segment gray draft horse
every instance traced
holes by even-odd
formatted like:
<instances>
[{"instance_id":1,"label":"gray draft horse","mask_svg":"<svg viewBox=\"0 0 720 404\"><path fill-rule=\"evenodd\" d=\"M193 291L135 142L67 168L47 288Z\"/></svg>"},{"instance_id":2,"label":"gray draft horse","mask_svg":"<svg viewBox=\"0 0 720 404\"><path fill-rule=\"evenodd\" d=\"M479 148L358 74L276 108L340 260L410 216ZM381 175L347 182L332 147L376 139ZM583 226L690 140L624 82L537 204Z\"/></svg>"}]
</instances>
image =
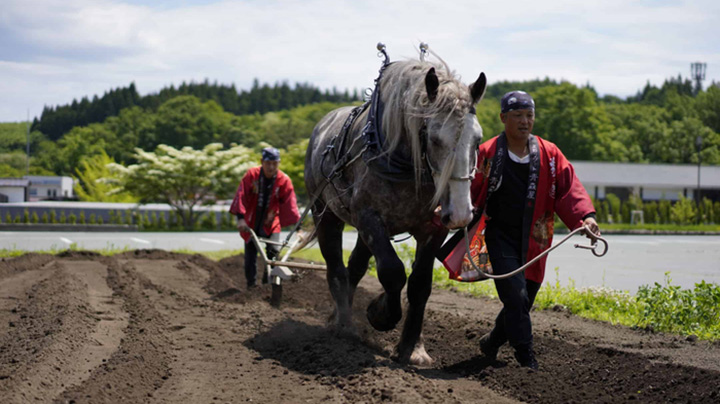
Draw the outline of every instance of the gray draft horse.
<instances>
[{"instance_id":1,"label":"gray draft horse","mask_svg":"<svg viewBox=\"0 0 720 404\"><path fill-rule=\"evenodd\" d=\"M367 307L367 319L376 330L385 331L393 329L402 317L401 292L407 280L408 309L401 338L392 357L402 363L428 365L433 362L422 343L422 326L426 304L431 292L434 257L450 229L466 226L472 217L470 182L475 172L477 148L482 138L482 130L475 115L475 106L485 93L486 79L483 72L471 86L463 85L446 64L421 61L399 61L388 64L376 82L375 95L380 107L360 110L349 107L339 108L327 114L314 128L306 154L305 179L308 195L318 195L312 207L317 240L327 265L327 282L336 307L329 321L334 326L353 333L351 308L356 287L366 272L371 255L376 258L378 278L385 290ZM415 238L417 247L411 275L407 279L404 265L392 246L391 237L405 231ZM345 222L357 228L359 236L346 268L342 254L342 235ZM368 142L366 125L374 122L378 132L383 140L374 154L366 146L358 153L357 142ZM387 173L404 164L410 173L400 180ZM349 155L334 177L328 174L341 158ZM347 118L352 114L359 114L355 120ZM439 221L435 211L441 206Z\"/></svg>"}]
</instances>

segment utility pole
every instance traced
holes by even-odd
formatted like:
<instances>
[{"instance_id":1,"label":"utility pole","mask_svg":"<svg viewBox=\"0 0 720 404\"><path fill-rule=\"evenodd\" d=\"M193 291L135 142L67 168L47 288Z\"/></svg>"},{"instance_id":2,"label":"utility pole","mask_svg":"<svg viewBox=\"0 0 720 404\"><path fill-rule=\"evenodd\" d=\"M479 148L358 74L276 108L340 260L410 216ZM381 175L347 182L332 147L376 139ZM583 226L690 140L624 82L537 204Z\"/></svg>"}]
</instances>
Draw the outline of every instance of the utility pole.
<instances>
[{"instance_id":1,"label":"utility pole","mask_svg":"<svg viewBox=\"0 0 720 404\"><path fill-rule=\"evenodd\" d=\"M695 83L694 94L697 95L702 89L702 82L705 78L706 68L708 64L700 62L696 62L691 64L691 75Z\"/></svg>"},{"instance_id":2,"label":"utility pole","mask_svg":"<svg viewBox=\"0 0 720 404\"><path fill-rule=\"evenodd\" d=\"M29 108L27 111L26 133L27 131L26 142L26 175L29 176L30 154L30 125L29 112Z\"/></svg>"},{"instance_id":3,"label":"utility pole","mask_svg":"<svg viewBox=\"0 0 720 404\"><path fill-rule=\"evenodd\" d=\"M700 212L702 200L701 195L701 187L700 183L701 173L701 152L703 140L702 136L698 135L695 142L697 148L698 156L698 163L697 186L697 196L698 218L699 216L698 224L702 224L700 222L702 219L701 212Z\"/></svg>"}]
</instances>

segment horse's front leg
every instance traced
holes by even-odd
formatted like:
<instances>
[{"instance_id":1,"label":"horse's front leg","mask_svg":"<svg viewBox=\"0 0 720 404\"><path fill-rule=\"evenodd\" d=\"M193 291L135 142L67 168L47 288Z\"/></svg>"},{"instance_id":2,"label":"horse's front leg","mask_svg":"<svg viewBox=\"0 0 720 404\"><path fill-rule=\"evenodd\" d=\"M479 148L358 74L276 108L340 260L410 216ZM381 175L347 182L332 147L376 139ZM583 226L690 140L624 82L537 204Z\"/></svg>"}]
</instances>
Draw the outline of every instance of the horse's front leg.
<instances>
[{"instance_id":1,"label":"horse's front leg","mask_svg":"<svg viewBox=\"0 0 720 404\"><path fill-rule=\"evenodd\" d=\"M425 308L432 289L432 282L433 268L436 252L441 246L447 234L447 229L434 228L434 233L416 236L417 248L412 272L408 280L407 294L408 298L408 309L401 339L396 348L397 360L403 363L409 363L421 366L427 366L432 364L433 360L426 352L422 339L422 330Z\"/></svg>"},{"instance_id":2,"label":"horse's front leg","mask_svg":"<svg viewBox=\"0 0 720 404\"><path fill-rule=\"evenodd\" d=\"M379 331L393 330L402 317L401 293L406 281L404 265L397 255L391 243L384 224L379 215L374 211L367 209L360 212L358 226L359 235L363 240L376 259L378 278L385 291L370 303L367 309L367 318L371 325Z\"/></svg>"}]
</instances>

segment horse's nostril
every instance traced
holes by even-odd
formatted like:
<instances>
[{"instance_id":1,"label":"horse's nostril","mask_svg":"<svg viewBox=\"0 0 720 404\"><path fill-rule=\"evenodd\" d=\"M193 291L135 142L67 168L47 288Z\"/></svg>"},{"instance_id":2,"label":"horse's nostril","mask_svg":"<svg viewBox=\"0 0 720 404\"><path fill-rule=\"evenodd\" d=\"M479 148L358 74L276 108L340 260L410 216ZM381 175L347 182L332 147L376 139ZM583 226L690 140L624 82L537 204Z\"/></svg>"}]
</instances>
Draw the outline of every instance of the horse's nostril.
<instances>
[{"instance_id":1,"label":"horse's nostril","mask_svg":"<svg viewBox=\"0 0 720 404\"><path fill-rule=\"evenodd\" d=\"M441 220L442 224L446 226L450 223L450 214L444 214L443 216L442 214Z\"/></svg>"}]
</instances>

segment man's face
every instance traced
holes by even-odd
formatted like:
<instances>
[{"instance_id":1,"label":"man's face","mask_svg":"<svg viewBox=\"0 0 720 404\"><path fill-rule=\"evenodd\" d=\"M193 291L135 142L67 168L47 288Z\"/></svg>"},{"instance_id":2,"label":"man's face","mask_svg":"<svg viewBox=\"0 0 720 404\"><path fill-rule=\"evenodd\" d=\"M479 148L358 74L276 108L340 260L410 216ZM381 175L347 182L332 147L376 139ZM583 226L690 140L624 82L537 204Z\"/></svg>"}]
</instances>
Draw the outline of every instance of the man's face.
<instances>
[{"instance_id":1,"label":"man's face","mask_svg":"<svg viewBox=\"0 0 720 404\"><path fill-rule=\"evenodd\" d=\"M513 110L500 114L502 122L504 123L506 135L511 137L518 138L523 137L527 138L531 133L533 128L535 117L535 109L521 109L519 110Z\"/></svg>"},{"instance_id":2,"label":"man's face","mask_svg":"<svg viewBox=\"0 0 720 404\"><path fill-rule=\"evenodd\" d=\"M262 171L266 178L271 178L275 176L277 174L279 165L279 161L262 160Z\"/></svg>"}]
</instances>

